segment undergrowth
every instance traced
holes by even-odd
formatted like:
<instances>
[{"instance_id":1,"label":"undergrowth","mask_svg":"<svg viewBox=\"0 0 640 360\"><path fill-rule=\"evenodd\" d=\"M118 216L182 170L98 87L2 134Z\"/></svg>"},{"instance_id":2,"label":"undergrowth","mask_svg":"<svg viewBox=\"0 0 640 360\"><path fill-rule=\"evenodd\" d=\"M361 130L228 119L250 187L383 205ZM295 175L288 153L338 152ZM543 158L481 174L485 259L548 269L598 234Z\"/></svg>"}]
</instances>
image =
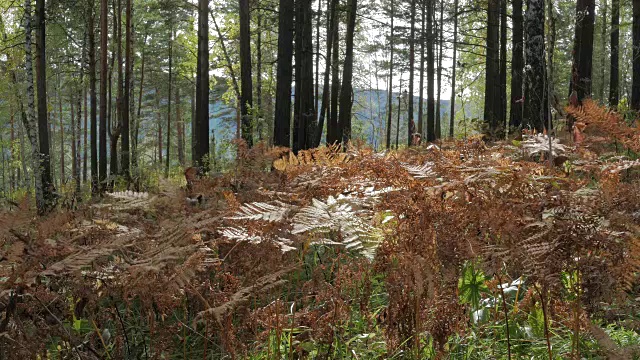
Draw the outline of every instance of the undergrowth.
<instances>
[{"instance_id":1,"label":"undergrowth","mask_svg":"<svg viewBox=\"0 0 640 360\"><path fill-rule=\"evenodd\" d=\"M198 179L188 191L171 182L153 183L148 193L118 192L37 219L27 200L0 215L1 257L0 357L11 359L303 359L487 359L491 358L592 359L632 359L640 357L640 309L637 305L640 258L640 192L637 153L640 148L638 129L626 123L621 117L587 102L583 108L567 110L575 120L574 141L553 141L549 152L547 135L528 135L523 142L487 144L476 138L379 154L364 146L324 147L292 155L287 149L239 146L238 164L226 174Z\"/></svg>"}]
</instances>

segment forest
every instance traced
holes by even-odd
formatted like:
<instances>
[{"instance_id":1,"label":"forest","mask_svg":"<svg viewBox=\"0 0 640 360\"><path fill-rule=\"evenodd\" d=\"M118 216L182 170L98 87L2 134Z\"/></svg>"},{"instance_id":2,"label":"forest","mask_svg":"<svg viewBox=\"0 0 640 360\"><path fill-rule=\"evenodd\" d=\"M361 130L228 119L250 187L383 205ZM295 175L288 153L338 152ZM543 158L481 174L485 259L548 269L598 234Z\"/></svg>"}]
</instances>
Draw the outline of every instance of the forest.
<instances>
[{"instance_id":1,"label":"forest","mask_svg":"<svg viewBox=\"0 0 640 360\"><path fill-rule=\"evenodd\" d=\"M0 359L640 359L640 0L97 0L0 0Z\"/></svg>"}]
</instances>

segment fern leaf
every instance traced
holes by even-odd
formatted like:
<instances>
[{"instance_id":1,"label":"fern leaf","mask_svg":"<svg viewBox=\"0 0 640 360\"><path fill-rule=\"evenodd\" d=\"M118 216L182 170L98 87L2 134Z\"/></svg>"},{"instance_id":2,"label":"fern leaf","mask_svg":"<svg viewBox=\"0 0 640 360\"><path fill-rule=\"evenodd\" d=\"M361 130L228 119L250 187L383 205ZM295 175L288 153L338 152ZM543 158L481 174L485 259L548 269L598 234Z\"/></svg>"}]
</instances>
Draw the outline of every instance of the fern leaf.
<instances>
[{"instance_id":1,"label":"fern leaf","mask_svg":"<svg viewBox=\"0 0 640 360\"><path fill-rule=\"evenodd\" d=\"M233 216L226 219L234 220L248 220L274 222L278 222L283 220L291 210L292 206L276 200L274 204L259 202L248 203L241 206L240 210Z\"/></svg>"}]
</instances>

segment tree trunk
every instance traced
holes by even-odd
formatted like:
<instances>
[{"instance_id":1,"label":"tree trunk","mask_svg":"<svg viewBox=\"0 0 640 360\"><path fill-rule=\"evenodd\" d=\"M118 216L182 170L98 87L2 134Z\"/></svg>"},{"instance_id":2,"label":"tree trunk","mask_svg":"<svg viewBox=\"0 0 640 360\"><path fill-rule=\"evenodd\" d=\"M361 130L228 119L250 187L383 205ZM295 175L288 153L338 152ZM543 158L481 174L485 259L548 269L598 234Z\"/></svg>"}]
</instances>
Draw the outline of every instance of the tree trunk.
<instances>
[{"instance_id":1,"label":"tree trunk","mask_svg":"<svg viewBox=\"0 0 640 360\"><path fill-rule=\"evenodd\" d=\"M133 62L132 51L131 47L132 43L132 12L132 0L125 0L125 15L126 19L125 36L125 59L126 63L125 67L124 84L124 91L121 110L122 126L121 159L121 164L122 173L129 185L131 179L130 174L130 139L131 135L130 128L130 99L132 74L131 74Z\"/></svg>"},{"instance_id":2,"label":"tree trunk","mask_svg":"<svg viewBox=\"0 0 640 360\"><path fill-rule=\"evenodd\" d=\"M253 146L252 121L251 111L253 111L253 99L252 94L253 88L252 84L251 63L251 56L250 21L250 7L249 0L239 0L240 28L240 55L241 77L241 98L240 105L242 120L242 137L250 148Z\"/></svg>"},{"instance_id":3,"label":"tree trunk","mask_svg":"<svg viewBox=\"0 0 640 360\"><path fill-rule=\"evenodd\" d=\"M41 159L39 163L41 168L42 184L42 188L45 206L41 211L47 212L53 207L55 188L52 182L50 160L49 129L47 107L46 80L46 29L45 0L36 0L36 13L37 17L36 36L37 61L36 68L37 75L38 117L39 151Z\"/></svg>"},{"instance_id":4,"label":"tree trunk","mask_svg":"<svg viewBox=\"0 0 640 360\"><path fill-rule=\"evenodd\" d=\"M322 11L322 0L318 0L318 6L316 24L316 42L315 53L316 57L315 62L315 102L314 106L315 112L314 117L314 121L318 119L319 101L319 75L320 53L320 26ZM311 146L316 147L314 139ZM327 28L329 25L327 22ZM329 0L326 1L329 3ZM329 21L329 19L326 20Z\"/></svg>"},{"instance_id":5,"label":"tree trunk","mask_svg":"<svg viewBox=\"0 0 640 360\"><path fill-rule=\"evenodd\" d=\"M449 133L449 137L454 138L455 114L455 90L456 86L457 52L458 20L458 0L454 0L454 33L453 54L452 69L451 92L451 107L450 114ZM514 4L517 1L522 1L520 0L514 0ZM462 111L466 111L463 108Z\"/></svg>"},{"instance_id":6,"label":"tree trunk","mask_svg":"<svg viewBox=\"0 0 640 360\"><path fill-rule=\"evenodd\" d=\"M78 154L78 149L76 145L76 142L78 135L76 132L76 128L75 105L75 99L72 92L69 98L70 110L70 122L71 120L70 129L71 144L72 176L73 180L75 181L78 175L78 169L77 165L76 158Z\"/></svg>"},{"instance_id":7,"label":"tree trunk","mask_svg":"<svg viewBox=\"0 0 640 360\"><path fill-rule=\"evenodd\" d=\"M254 117L257 121L257 129L258 141L263 141L263 129L264 119L262 105L262 31L257 31L256 50L256 56L257 60L256 69L256 104L255 115ZM262 29L262 12L258 10L257 19L257 25L258 29Z\"/></svg>"},{"instance_id":8,"label":"tree trunk","mask_svg":"<svg viewBox=\"0 0 640 360\"><path fill-rule=\"evenodd\" d=\"M434 0L425 0L427 3L427 80L427 141L430 142L436 140L435 129L435 53L434 49L435 43L433 28L434 10Z\"/></svg>"},{"instance_id":9,"label":"tree trunk","mask_svg":"<svg viewBox=\"0 0 640 360\"><path fill-rule=\"evenodd\" d=\"M157 87L155 90L156 101L157 131L157 136L158 142L157 140L158 150L158 162L161 167L163 160L163 145L162 124L162 120L160 108L160 97L159 90Z\"/></svg>"},{"instance_id":10,"label":"tree trunk","mask_svg":"<svg viewBox=\"0 0 640 360\"><path fill-rule=\"evenodd\" d=\"M99 182L100 192L104 191L106 187L107 169L107 60L108 19L107 0L101 0L101 55L100 90L100 123L99 146Z\"/></svg>"},{"instance_id":11,"label":"tree trunk","mask_svg":"<svg viewBox=\"0 0 640 360\"><path fill-rule=\"evenodd\" d=\"M148 34L145 29L145 33L142 45L141 65L140 76L140 80L138 98L138 102L137 113L135 119L133 132L131 135L131 163L132 167L136 172L138 165L138 140L140 124L141 120L142 98L144 87L145 64L146 56L146 42Z\"/></svg>"},{"instance_id":12,"label":"tree trunk","mask_svg":"<svg viewBox=\"0 0 640 360\"><path fill-rule=\"evenodd\" d=\"M75 132L76 136L75 141L76 152L76 156L74 159L74 163L76 164L75 185L76 183L75 193L76 201L80 202L81 198L81 183L82 185L81 172L82 167L81 160L81 139L82 129L81 125L82 115L82 91L79 87L76 91L78 96L76 109L77 109L76 120L76 127ZM84 70L82 66L80 69L80 87L83 83L83 76Z\"/></svg>"},{"instance_id":13,"label":"tree trunk","mask_svg":"<svg viewBox=\"0 0 640 360\"><path fill-rule=\"evenodd\" d=\"M291 86L293 70L292 64L293 48L293 18L294 0L279 0L278 41L277 74L276 103L275 108L274 131L274 146L291 147L290 133L291 119Z\"/></svg>"},{"instance_id":14,"label":"tree trunk","mask_svg":"<svg viewBox=\"0 0 640 360\"><path fill-rule=\"evenodd\" d=\"M320 146L326 114L328 112L330 95L330 74L333 63L332 62L333 38L337 24L336 8L338 4L338 0L328 0L327 3L328 24L327 31L327 35L325 65L324 78L321 107L319 113L319 122L315 134L315 147Z\"/></svg>"},{"instance_id":15,"label":"tree trunk","mask_svg":"<svg viewBox=\"0 0 640 360\"><path fill-rule=\"evenodd\" d=\"M346 38L346 52L343 70L342 85L340 96L339 125L339 132L342 136L341 140L345 146L351 138L351 134L352 100L353 89L352 85L353 71L353 52L357 10L357 0L350 0L350 4L348 18Z\"/></svg>"},{"instance_id":16,"label":"tree trunk","mask_svg":"<svg viewBox=\"0 0 640 360\"><path fill-rule=\"evenodd\" d=\"M315 120L313 72L312 17L311 4L311 0L298 0L296 4L296 27L299 31L296 35L296 83L295 98L296 96L295 108L297 116L294 120L294 135L293 150L295 154L300 150L310 149L313 145L315 125Z\"/></svg>"},{"instance_id":17,"label":"tree trunk","mask_svg":"<svg viewBox=\"0 0 640 360\"><path fill-rule=\"evenodd\" d=\"M592 84L592 68L593 46L595 0L578 0L576 8L576 23L573 54L573 61L571 82L570 89L572 94L575 90L578 103L582 103L582 100L591 96Z\"/></svg>"},{"instance_id":18,"label":"tree trunk","mask_svg":"<svg viewBox=\"0 0 640 360\"><path fill-rule=\"evenodd\" d=\"M436 139L441 139L441 88L442 72L443 46L444 42L443 38L444 26L443 20L444 12L444 4L442 1L440 4L440 20L438 30L439 28L439 50L437 70L437 93L435 117L435 135Z\"/></svg>"},{"instance_id":19,"label":"tree trunk","mask_svg":"<svg viewBox=\"0 0 640 360\"><path fill-rule=\"evenodd\" d=\"M488 25L486 43L485 91L484 112L484 119L486 123L486 131L485 135L490 139L494 139L498 138L497 132L500 115L500 108L499 110L500 98L499 39L499 0L488 0L488 18L487 23Z\"/></svg>"},{"instance_id":20,"label":"tree trunk","mask_svg":"<svg viewBox=\"0 0 640 360\"><path fill-rule=\"evenodd\" d=\"M166 136L167 140L166 145L166 154L165 175L165 179L169 177L170 164L171 132L171 114L172 96L173 80L172 75L173 67L172 69L173 59L173 41L174 38L173 25L170 30L169 55L169 66L168 93L167 97L168 101L167 118L167 132Z\"/></svg>"},{"instance_id":21,"label":"tree trunk","mask_svg":"<svg viewBox=\"0 0 640 360\"><path fill-rule=\"evenodd\" d=\"M394 60L394 21L395 15L394 10L394 0L391 0L391 16L390 35L389 39L390 43L390 56L388 94L387 103L388 109L386 141L386 148L388 151L391 147L391 129L392 125L393 103L393 82ZM425 34L423 30L423 43Z\"/></svg>"},{"instance_id":22,"label":"tree trunk","mask_svg":"<svg viewBox=\"0 0 640 360\"><path fill-rule=\"evenodd\" d=\"M500 0L500 64L499 103L499 117L496 131L500 137L504 137L504 129L506 125L507 107L507 0Z\"/></svg>"},{"instance_id":23,"label":"tree trunk","mask_svg":"<svg viewBox=\"0 0 640 360\"><path fill-rule=\"evenodd\" d=\"M420 55L420 66L419 89L418 118L417 133L422 137L424 137L423 128L424 102L424 83L425 61L425 50L426 18L427 14L426 9L427 0L422 0L421 17Z\"/></svg>"},{"instance_id":24,"label":"tree trunk","mask_svg":"<svg viewBox=\"0 0 640 360\"><path fill-rule=\"evenodd\" d=\"M415 17L416 9L415 0L411 0L410 11L410 28L409 51L409 78L408 101L408 131L407 146L411 146L413 136L416 131L413 115L413 101L415 58Z\"/></svg>"},{"instance_id":25,"label":"tree trunk","mask_svg":"<svg viewBox=\"0 0 640 360\"><path fill-rule=\"evenodd\" d=\"M35 107L34 81L33 76L32 44L31 5L30 0L25 0L24 11L25 47L25 64L27 87L27 116L23 118L23 124L30 142L32 153L31 152L32 168L34 173L35 185L35 195L36 205L39 214L43 214L47 212L48 208L44 194L41 170L42 172L41 162L42 158L39 150L38 135L38 130L36 122Z\"/></svg>"},{"instance_id":26,"label":"tree trunk","mask_svg":"<svg viewBox=\"0 0 640 360\"><path fill-rule=\"evenodd\" d=\"M605 91L606 79L605 75L606 63L606 47L607 17L607 12L608 8L607 4L607 0L603 0L601 4L602 10L601 20L602 24L601 29L601 40L600 69L600 82L598 90L598 95L600 100L605 101Z\"/></svg>"},{"instance_id":27,"label":"tree trunk","mask_svg":"<svg viewBox=\"0 0 640 360\"><path fill-rule=\"evenodd\" d=\"M196 134L193 136L194 144L192 145L194 154L193 153L194 166L202 167L204 172L208 172L209 166L207 159L209 152L209 63L208 18L209 11L208 6L209 0L198 0L198 44L197 63L196 86L195 127L192 131Z\"/></svg>"},{"instance_id":28,"label":"tree trunk","mask_svg":"<svg viewBox=\"0 0 640 360\"><path fill-rule=\"evenodd\" d=\"M632 0L633 20L632 25L633 47L633 75L632 92L631 107L633 110L640 111L640 0Z\"/></svg>"},{"instance_id":29,"label":"tree trunk","mask_svg":"<svg viewBox=\"0 0 640 360\"><path fill-rule=\"evenodd\" d=\"M63 122L62 101L61 86L60 79L60 75L58 75L58 101L59 109L58 113L59 117L60 135L60 164L59 162L60 170L60 186L66 184L65 164L65 160L64 147L65 147L64 140L64 126Z\"/></svg>"},{"instance_id":30,"label":"tree trunk","mask_svg":"<svg viewBox=\"0 0 640 360\"><path fill-rule=\"evenodd\" d=\"M83 121L83 142L82 149L83 147L82 168L82 179L83 183L87 183L87 177L88 173L87 169L88 141L88 131L87 127L88 123L88 104L87 91L86 84L83 84L82 96L84 112Z\"/></svg>"},{"instance_id":31,"label":"tree trunk","mask_svg":"<svg viewBox=\"0 0 640 360\"><path fill-rule=\"evenodd\" d=\"M512 46L511 98L511 105L509 125L512 130L518 128L522 125L524 99L523 98L523 83L524 61L524 40L523 15L522 8L523 4L522 0L513 0L513 10L512 21L513 25Z\"/></svg>"},{"instance_id":32,"label":"tree trunk","mask_svg":"<svg viewBox=\"0 0 640 360\"><path fill-rule=\"evenodd\" d=\"M176 111L176 120L177 134L178 160L181 167L185 166L184 140L184 134L183 123L181 113L180 88L176 87L175 95Z\"/></svg>"},{"instance_id":33,"label":"tree trunk","mask_svg":"<svg viewBox=\"0 0 640 360\"><path fill-rule=\"evenodd\" d=\"M93 196L97 195L99 191L98 154L98 147L97 114L96 75L96 52L95 25L94 0L89 0L88 13L88 29L89 51L88 55L89 67L89 93L91 110L90 111L90 122L91 130L90 134L91 148L91 187Z\"/></svg>"},{"instance_id":34,"label":"tree trunk","mask_svg":"<svg viewBox=\"0 0 640 360\"><path fill-rule=\"evenodd\" d=\"M612 108L617 109L619 98L619 32L620 10L620 0L612 0L612 15L611 24L610 47L611 54L609 92L609 104Z\"/></svg>"},{"instance_id":35,"label":"tree trunk","mask_svg":"<svg viewBox=\"0 0 640 360\"><path fill-rule=\"evenodd\" d=\"M544 29L545 7L544 0L529 0L529 5L526 15L526 28L527 38L526 55L527 63L526 68L527 88L527 96L525 97L526 119L525 125L539 132L543 132L544 124L545 109L543 105L545 91L544 76L545 71L544 48Z\"/></svg>"},{"instance_id":36,"label":"tree trunk","mask_svg":"<svg viewBox=\"0 0 640 360\"><path fill-rule=\"evenodd\" d=\"M339 67L339 47L340 23L337 8L339 2L336 6L335 20L334 33L332 37L333 44L332 55L332 71L331 98L329 118L327 126L327 142L330 144L334 144L341 141L341 139L338 135L338 112L340 88Z\"/></svg>"}]
</instances>

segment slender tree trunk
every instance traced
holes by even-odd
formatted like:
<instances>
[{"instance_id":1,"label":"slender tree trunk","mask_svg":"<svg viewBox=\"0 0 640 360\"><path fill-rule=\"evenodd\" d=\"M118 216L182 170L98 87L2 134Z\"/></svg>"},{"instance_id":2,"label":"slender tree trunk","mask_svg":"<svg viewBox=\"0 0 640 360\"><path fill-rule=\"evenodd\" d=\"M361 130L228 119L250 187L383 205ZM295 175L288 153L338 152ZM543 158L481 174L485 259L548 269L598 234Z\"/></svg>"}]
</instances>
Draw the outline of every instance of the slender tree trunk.
<instances>
[{"instance_id":1,"label":"slender tree trunk","mask_svg":"<svg viewBox=\"0 0 640 360\"><path fill-rule=\"evenodd\" d=\"M256 50L256 55L257 59L256 70L256 104L255 115L254 117L257 121L257 129L258 141L263 141L263 133L264 115L262 107L262 31L257 31ZM258 29L262 29L262 12L258 10L257 19L257 25Z\"/></svg>"},{"instance_id":2,"label":"slender tree trunk","mask_svg":"<svg viewBox=\"0 0 640 360\"><path fill-rule=\"evenodd\" d=\"M36 0L36 14L37 18L36 37L37 60L36 69L37 74L38 118L39 150L41 161L40 159L39 165L41 169L43 195L45 203L45 207L38 210L41 214L48 211L53 207L55 188L52 182L50 160L49 129L47 109L46 78L46 29L45 0Z\"/></svg>"},{"instance_id":3,"label":"slender tree trunk","mask_svg":"<svg viewBox=\"0 0 640 360\"><path fill-rule=\"evenodd\" d=\"M59 108L58 112L59 114L60 136L60 164L59 162L60 168L60 182L61 186L66 184L65 164L65 160L64 147L65 147L64 140L64 126L63 122L62 101L61 86L60 79L60 75L58 75L58 102Z\"/></svg>"},{"instance_id":4,"label":"slender tree trunk","mask_svg":"<svg viewBox=\"0 0 640 360\"><path fill-rule=\"evenodd\" d=\"M631 107L633 110L640 111L640 0L633 0L632 3L633 19L632 26L633 48L633 81L632 86Z\"/></svg>"},{"instance_id":5,"label":"slender tree trunk","mask_svg":"<svg viewBox=\"0 0 640 360\"><path fill-rule=\"evenodd\" d=\"M184 135L183 123L181 113L180 89L177 85L175 93L176 113L177 142L178 150L178 160L181 167L184 167L185 163L184 144L184 140L183 133Z\"/></svg>"},{"instance_id":6,"label":"slender tree trunk","mask_svg":"<svg viewBox=\"0 0 640 360\"><path fill-rule=\"evenodd\" d=\"M100 96L100 123L99 146L99 182L100 192L104 191L106 187L107 171L107 73L107 50L108 28L108 21L107 0L101 0L101 49Z\"/></svg>"},{"instance_id":7,"label":"slender tree trunk","mask_svg":"<svg viewBox=\"0 0 640 360\"><path fill-rule=\"evenodd\" d=\"M390 35L389 39L390 45L390 62L388 86L389 86L388 91L387 105L388 107L387 130L386 139L386 148L388 151L391 147L391 129L392 125L393 105L393 82L394 60L394 20L395 16L394 7L394 0L391 0L391 16ZM423 31L423 43L425 34Z\"/></svg>"},{"instance_id":8,"label":"slender tree trunk","mask_svg":"<svg viewBox=\"0 0 640 360\"><path fill-rule=\"evenodd\" d=\"M160 108L160 97L159 90L160 89L156 88L156 106L157 112L156 110L157 122L157 135L158 139L157 143L158 147L158 163L162 166L163 160L163 145L162 124L162 120Z\"/></svg>"},{"instance_id":9,"label":"slender tree trunk","mask_svg":"<svg viewBox=\"0 0 640 360\"><path fill-rule=\"evenodd\" d=\"M33 72L32 47L32 43L31 4L30 0L25 0L24 10L25 48L25 67L27 86L27 116L23 118L23 124L30 142L32 151L31 155L32 167L34 173L35 185L35 194L36 206L40 215L47 212L47 206L44 194L41 170L42 172L41 162L42 158L39 150L38 135L38 130L35 111L35 101Z\"/></svg>"},{"instance_id":10,"label":"slender tree trunk","mask_svg":"<svg viewBox=\"0 0 640 360\"><path fill-rule=\"evenodd\" d=\"M316 57L315 62L315 103L314 107L315 111L314 117L314 121L318 119L319 101L319 74L320 52L320 26L322 11L322 0L318 0L318 5L316 25L316 42L315 53ZM315 139L311 146L315 148ZM327 0L328 3L331 0ZM327 22L327 28L329 25Z\"/></svg>"},{"instance_id":11,"label":"slender tree trunk","mask_svg":"<svg viewBox=\"0 0 640 360\"><path fill-rule=\"evenodd\" d=\"M416 132L413 111L413 100L415 60L415 19L416 7L415 0L411 0L410 11L410 28L409 51L409 78L408 101L408 131L407 146L411 146L414 133Z\"/></svg>"},{"instance_id":12,"label":"slender tree trunk","mask_svg":"<svg viewBox=\"0 0 640 360\"><path fill-rule=\"evenodd\" d=\"M421 13L421 21L420 52L420 68L419 87L418 120L417 133L422 137L424 137L423 128L424 100L424 82L425 60L425 47L426 19L426 6L427 2L426 0L422 0Z\"/></svg>"},{"instance_id":13,"label":"slender tree trunk","mask_svg":"<svg viewBox=\"0 0 640 360\"><path fill-rule=\"evenodd\" d=\"M253 106L251 64L251 56L250 21L250 7L249 0L239 0L240 26L240 55L241 77L241 85L242 89L240 106L242 119L242 137L250 148L253 146L252 121L251 111Z\"/></svg>"},{"instance_id":14,"label":"slender tree trunk","mask_svg":"<svg viewBox=\"0 0 640 360\"><path fill-rule=\"evenodd\" d=\"M124 91L121 110L122 126L121 159L121 165L122 173L128 184L130 181L130 139L131 135L130 128L130 103L132 72L132 63L133 59L132 54L132 0L125 0L125 15L126 19L125 36L125 58Z\"/></svg>"},{"instance_id":15,"label":"slender tree trunk","mask_svg":"<svg viewBox=\"0 0 640 360\"><path fill-rule=\"evenodd\" d=\"M96 55L95 21L94 0L89 0L87 13L88 23L88 29L89 51L88 55L89 67L89 79L90 115L90 122L91 130L90 134L91 148L91 187L93 196L99 193L98 151L97 111L96 78Z\"/></svg>"},{"instance_id":16,"label":"slender tree trunk","mask_svg":"<svg viewBox=\"0 0 640 360\"><path fill-rule=\"evenodd\" d=\"M600 16L602 24L601 27L601 43L600 66L600 81L598 89L598 95L600 100L605 101L605 94L606 76L605 78L606 60L607 55L606 52L606 48L607 16L607 12L608 8L607 4L607 0L603 0L601 4L602 10L602 15Z\"/></svg>"},{"instance_id":17,"label":"slender tree trunk","mask_svg":"<svg viewBox=\"0 0 640 360\"><path fill-rule=\"evenodd\" d=\"M486 136L492 140L498 137L497 131L500 114L499 103L500 105L499 52L499 0L488 0L488 26L486 44L485 100L484 103L484 119L486 123Z\"/></svg>"},{"instance_id":18,"label":"slender tree trunk","mask_svg":"<svg viewBox=\"0 0 640 360\"><path fill-rule=\"evenodd\" d=\"M87 183L88 168L87 170L88 146L88 103L86 83L81 86L83 87L82 94L84 112L83 121L83 142L82 149L83 147L82 168L82 179L83 183Z\"/></svg>"},{"instance_id":19,"label":"slender tree trunk","mask_svg":"<svg viewBox=\"0 0 640 360\"><path fill-rule=\"evenodd\" d=\"M142 99L144 87L145 64L146 56L146 43L148 35L145 29L145 33L142 46L140 77L139 91L138 96L138 100L137 113L135 118L134 127L131 137L131 160L132 168L137 172L138 162L138 141L139 131L141 119Z\"/></svg>"},{"instance_id":20,"label":"slender tree trunk","mask_svg":"<svg viewBox=\"0 0 640 360\"><path fill-rule=\"evenodd\" d=\"M499 116L496 130L497 134L501 139L504 135L504 129L506 125L507 115L507 0L500 0L500 64L499 103Z\"/></svg>"},{"instance_id":21,"label":"slender tree trunk","mask_svg":"<svg viewBox=\"0 0 640 360\"><path fill-rule=\"evenodd\" d=\"M340 96L339 125L339 131L342 135L342 143L346 145L349 140L350 142L351 136L352 100L353 89L352 85L353 71L353 51L357 12L357 0L350 0L347 27L346 40L346 52L343 70L342 85Z\"/></svg>"},{"instance_id":22,"label":"slender tree trunk","mask_svg":"<svg viewBox=\"0 0 640 360\"><path fill-rule=\"evenodd\" d=\"M287 147L291 146L290 134L291 120L291 84L293 76L292 58L293 56L293 18L294 0L279 0L278 46L277 69L277 82L275 112L274 127L274 145Z\"/></svg>"},{"instance_id":23,"label":"slender tree trunk","mask_svg":"<svg viewBox=\"0 0 640 360\"><path fill-rule=\"evenodd\" d=\"M609 92L609 104L612 108L617 109L619 98L619 32L620 10L620 0L612 0L612 14L611 25L610 46L611 54Z\"/></svg>"},{"instance_id":24,"label":"slender tree trunk","mask_svg":"<svg viewBox=\"0 0 640 360\"><path fill-rule=\"evenodd\" d=\"M436 139L441 139L441 88L442 75L443 43L444 45L443 37L444 25L443 21L444 11L444 4L442 1L440 4L440 20L438 30L439 28L439 51L437 69L437 89L436 100L435 127L435 135Z\"/></svg>"},{"instance_id":25,"label":"slender tree trunk","mask_svg":"<svg viewBox=\"0 0 640 360\"><path fill-rule=\"evenodd\" d=\"M449 137L454 138L455 115L456 93L455 89L456 89L457 51L458 24L458 0L454 0L454 33L453 54L452 69L451 92L451 107L450 114L449 133ZM514 4L517 1L522 1L520 0L514 0ZM462 111L466 111L463 108Z\"/></svg>"},{"instance_id":26,"label":"slender tree trunk","mask_svg":"<svg viewBox=\"0 0 640 360\"><path fill-rule=\"evenodd\" d=\"M328 0L327 3L328 24L327 31L327 41L326 46L327 50L325 60L325 66L321 108L319 112L319 122L316 129L315 140L315 145L316 147L320 145L322 136L326 113L328 112L330 95L330 75L331 69L334 64L332 63L333 37L337 23L336 9L338 4L338 0Z\"/></svg>"},{"instance_id":27,"label":"slender tree trunk","mask_svg":"<svg viewBox=\"0 0 640 360\"><path fill-rule=\"evenodd\" d=\"M525 97L525 107L527 114L525 126L529 126L539 132L543 132L544 125L545 109L543 105L545 91L544 76L545 70L544 47L544 29L545 7L544 0L529 0L529 6L526 15L526 28L527 38L526 55L527 63L526 67L527 89L527 93Z\"/></svg>"},{"instance_id":28,"label":"slender tree trunk","mask_svg":"<svg viewBox=\"0 0 640 360\"><path fill-rule=\"evenodd\" d=\"M209 152L209 63L208 18L209 13L208 4L209 0L198 0L198 43L197 64L195 110L194 132L193 157L194 166L202 167L205 173L209 171L209 165L207 160Z\"/></svg>"},{"instance_id":29,"label":"slender tree trunk","mask_svg":"<svg viewBox=\"0 0 640 360\"><path fill-rule=\"evenodd\" d=\"M69 98L70 110L70 117L71 125L70 123L71 151L72 177L74 181L75 181L79 173L76 161L76 158L78 154L78 149L76 145L76 141L79 135L76 132L76 120L79 120L75 116L75 106L74 104L75 98L72 91Z\"/></svg>"},{"instance_id":30,"label":"slender tree trunk","mask_svg":"<svg viewBox=\"0 0 640 360\"><path fill-rule=\"evenodd\" d=\"M340 143L341 139L338 133L338 112L340 88L339 65L339 49L340 44L339 37L340 33L339 24L340 23L336 6L334 33L332 37L333 44L332 55L332 75L330 112L329 120L327 126L327 142L331 144Z\"/></svg>"},{"instance_id":31,"label":"slender tree trunk","mask_svg":"<svg viewBox=\"0 0 640 360\"><path fill-rule=\"evenodd\" d=\"M170 162L171 134L171 116L172 94L173 80L172 75L173 67L172 69L173 55L173 42L174 36L173 25L170 31L171 31L171 37L169 45L169 70L168 93L167 97L168 101L167 118L167 132L166 136L167 140L166 145L166 155L165 174L165 178L169 178Z\"/></svg>"},{"instance_id":32,"label":"slender tree trunk","mask_svg":"<svg viewBox=\"0 0 640 360\"><path fill-rule=\"evenodd\" d=\"M81 201L81 186L82 182L81 173L82 169L81 156L81 147L82 129L81 125L82 119L82 90L79 88L77 88L77 103L76 110L77 108L76 119L76 127L75 132L76 136L75 139L76 155L74 159L74 163L76 164L76 172L75 181L76 187L75 191L76 201ZM78 86L83 86L83 76L84 70L82 66L80 69L80 85Z\"/></svg>"},{"instance_id":33,"label":"slender tree trunk","mask_svg":"<svg viewBox=\"0 0 640 360\"><path fill-rule=\"evenodd\" d=\"M427 3L427 78L427 141L430 142L436 140L435 127L435 53L434 49L435 43L433 27L434 27L433 21L434 17L434 0L425 0Z\"/></svg>"},{"instance_id":34,"label":"slender tree trunk","mask_svg":"<svg viewBox=\"0 0 640 360\"><path fill-rule=\"evenodd\" d=\"M512 130L520 127L522 123L524 99L523 98L523 83L524 61L524 37L522 0L513 0L513 15L512 55L511 98L511 105L509 125Z\"/></svg>"}]
</instances>

